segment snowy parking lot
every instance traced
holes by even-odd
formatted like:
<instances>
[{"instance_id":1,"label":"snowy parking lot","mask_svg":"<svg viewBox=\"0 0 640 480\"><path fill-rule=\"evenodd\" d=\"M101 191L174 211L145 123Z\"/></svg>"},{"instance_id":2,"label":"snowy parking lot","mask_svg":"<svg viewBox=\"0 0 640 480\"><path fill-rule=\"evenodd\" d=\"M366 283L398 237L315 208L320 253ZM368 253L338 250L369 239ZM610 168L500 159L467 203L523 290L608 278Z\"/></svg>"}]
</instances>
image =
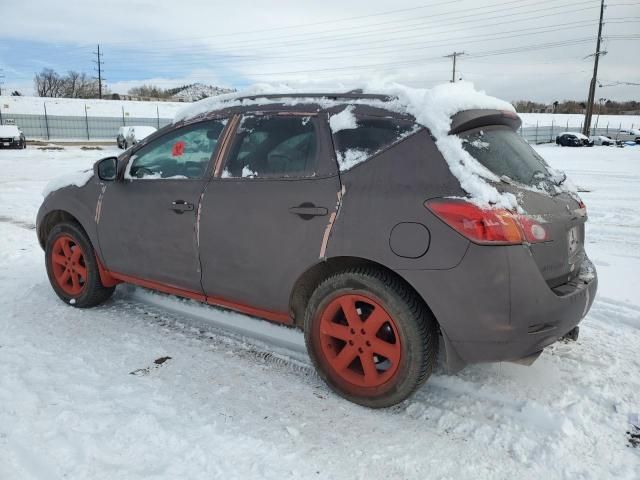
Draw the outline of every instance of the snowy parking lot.
<instances>
[{"instance_id":1,"label":"snowy parking lot","mask_svg":"<svg viewBox=\"0 0 640 480\"><path fill-rule=\"evenodd\" d=\"M115 152L67 147L63 150L0 150L0 480L55 479L107 479L316 478L320 479L493 478L640 479L639 431L640 394L640 148L562 148L547 144L535 148L556 168L564 170L579 188L589 213L586 247L599 272L599 292L591 311L582 323L579 341L555 343L530 367L506 363L470 366L452 377L440 368L411 399L391 409L375 411L357 406L332 394L308 365L300 333L228 312L121 286L111 301L92 310L77 310L62 303L50 288L33 225L44 185L55 176L91 166L95 160ZM255 325L263 334L259 340L220 330L220 325ZM276 333L286 337L273 354L265 338Z\"/></svg>"}]
</instances>

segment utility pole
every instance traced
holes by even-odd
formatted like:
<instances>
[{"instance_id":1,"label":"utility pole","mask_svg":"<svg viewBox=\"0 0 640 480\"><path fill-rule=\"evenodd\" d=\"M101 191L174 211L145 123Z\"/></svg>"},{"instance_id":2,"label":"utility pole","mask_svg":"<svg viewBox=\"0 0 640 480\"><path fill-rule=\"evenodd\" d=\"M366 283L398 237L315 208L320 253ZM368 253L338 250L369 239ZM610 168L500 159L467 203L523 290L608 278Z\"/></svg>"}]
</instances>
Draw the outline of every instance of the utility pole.
<instances>
[{"instance_id":1,"label":"utility pole","mask_svg":"<svg viewBox=\"0 0 640 480\"><path fill-rule=\"evenodd\" d=\"M447 55L443 58L452 58L453 60L453 65L452 78L451 83L455 83L456 79L456 61L457 57L465 54L465 51L459 52L454 51L451 55Z\"/></svg>"},{"instance_id":2,"label":"utility pole","mask_svg":"<svg viewBox=\"0 0 640 480\"><path fill-rule=\"evenodd\" d=\"M590 129L594 105L595 91L596 87L599 59L601 55L606 54L606 52L600 52L603 22L604 6L604 0L601 0L598 34L597 38L596 51L594 55L594 65L593 76L591 80L585 116L585 120L582 133L588 136L590 133Z\"/></svg>"},{"instance_id":3,"label":"utility pole","mask_svg":"<svg viewBox=\"0 0 640 480\"><path fill-rule=\"evenodd\" d=\"M98 80L99 94L99 98L102 99L102 66L104 62L101 59L100 45L98 43L97 48L97 52L92 52L97 56L97 60L93 61L97 64Z\"/></svg>"}]
</instances>

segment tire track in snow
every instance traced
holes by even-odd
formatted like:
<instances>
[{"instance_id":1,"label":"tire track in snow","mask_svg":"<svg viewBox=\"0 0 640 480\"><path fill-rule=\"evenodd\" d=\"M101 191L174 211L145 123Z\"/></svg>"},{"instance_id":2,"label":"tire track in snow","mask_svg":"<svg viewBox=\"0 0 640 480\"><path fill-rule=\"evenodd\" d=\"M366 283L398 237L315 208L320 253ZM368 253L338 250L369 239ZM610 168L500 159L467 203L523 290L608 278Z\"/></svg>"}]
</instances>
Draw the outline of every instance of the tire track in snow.
<instances>
[{"instance_id":1,"label":"tire track in snow","mask_svg":"<svg viewBox=\"0 0 640 480\"><path fill-rule=\"evenodd\" d=\"M7 223L29 230L35 230L36 227L34 223L24 221L10 217L2 215L0 215L0 222L3 223Z\"/></svg>"}]
</instances>

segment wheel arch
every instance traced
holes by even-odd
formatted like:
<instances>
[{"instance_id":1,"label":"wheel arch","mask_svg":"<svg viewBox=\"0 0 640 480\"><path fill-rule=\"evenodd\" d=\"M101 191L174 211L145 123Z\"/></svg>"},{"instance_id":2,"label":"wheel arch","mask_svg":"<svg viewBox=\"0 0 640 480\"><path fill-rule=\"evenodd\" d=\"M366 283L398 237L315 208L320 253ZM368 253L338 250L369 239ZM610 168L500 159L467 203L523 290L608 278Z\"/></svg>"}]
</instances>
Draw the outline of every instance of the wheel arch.
<instances>
[{"instance_id":1,"label":"wheel arch","mask_svg":"<svg viewBox=\"0 0 640 480\"><path fill-rule=\"evenodd\" d=\"M411 283L396 271L378 262L366 258L349 256L330 257L309 267L297 280L291 292L289 306L294 325L303 330L305 308L313 292L323 280L334 274L347 269L357 267L367 267L379 269L396 278L417 295L436 323L444 348L447 372L454 373L464 368L465 364L451 343L441 323L430 307L428 299L418 292Z\"/></svg>"},{"instance_id":2,"label":"wheel arch","mask_svg":"<svg viewBox=\"0 0 640 480\"><path fill-rule=\"evenodd\" d=\"M295 326L302 328L304 321L304 311L309 299L314 291L321 282L330 276L347 269L359 267L367 267L381 270L398 279L421 299L430 313L437 322L437 319L431 310L426 299L408 281L395 271L388 267L378 262L366 258L350 256L339 256L328 258L313 265L306 270L295 282L290 295L289 308L293 318Z\"/></svg>"},{"instance_id":3,"label":"wheel arch","mask_svg":"<svg viewBox=\"0 0 640 480\"><path fill-rule=\"evenodd\" d=\"M38 226L37 235L40 246L45 249L48 236L52 229L58 224L64 222L69 222L74 223L80 227L90 239L87 231L77 217L65 210L57 209L49 212L44 216Z\"/></svg>"}]
</instances>

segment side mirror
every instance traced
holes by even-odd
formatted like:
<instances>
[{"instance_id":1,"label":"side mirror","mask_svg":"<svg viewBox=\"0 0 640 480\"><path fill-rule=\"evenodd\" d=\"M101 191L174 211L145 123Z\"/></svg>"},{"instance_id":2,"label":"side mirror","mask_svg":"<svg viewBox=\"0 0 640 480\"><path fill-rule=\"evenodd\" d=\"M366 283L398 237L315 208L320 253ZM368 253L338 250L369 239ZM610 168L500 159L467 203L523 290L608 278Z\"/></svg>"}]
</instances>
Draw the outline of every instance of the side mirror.
<instances>
[{"instance_id":1,"label":"side mirror","mask_svg":"<svg viewBox=\"0 0 640 480\"><path fill-rule=\"evenodd\" d=\"M95 166L96 173L99 179L105 181L112 181L116 180L117 172L117 157L109 157L103 159L96 163L96 168Z\"/></svg>"}]
</instances>

